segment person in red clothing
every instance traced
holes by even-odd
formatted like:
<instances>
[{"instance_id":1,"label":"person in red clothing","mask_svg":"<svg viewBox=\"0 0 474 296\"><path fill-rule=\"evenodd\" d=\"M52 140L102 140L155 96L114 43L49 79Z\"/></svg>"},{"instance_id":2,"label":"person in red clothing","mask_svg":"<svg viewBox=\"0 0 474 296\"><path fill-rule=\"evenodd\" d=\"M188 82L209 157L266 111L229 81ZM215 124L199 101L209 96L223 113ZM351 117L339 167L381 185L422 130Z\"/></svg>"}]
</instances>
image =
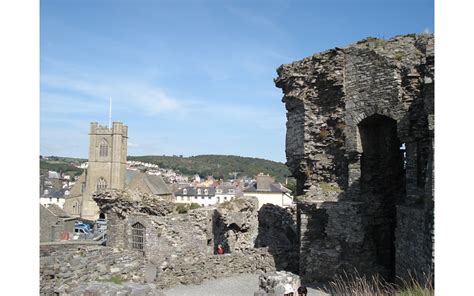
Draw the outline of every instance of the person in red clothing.
<instances>
[{"instance_id":1,"label":"person in red clothing","mask_svg":"<svg viewBox=\"0 0 474 296\"><path fill-rule=\"evenodd\" d=\"M218 244L217 249L217 254L221 255L224 254L224 249L222 245L220 244Z\"/></svg>"}]
</instances>

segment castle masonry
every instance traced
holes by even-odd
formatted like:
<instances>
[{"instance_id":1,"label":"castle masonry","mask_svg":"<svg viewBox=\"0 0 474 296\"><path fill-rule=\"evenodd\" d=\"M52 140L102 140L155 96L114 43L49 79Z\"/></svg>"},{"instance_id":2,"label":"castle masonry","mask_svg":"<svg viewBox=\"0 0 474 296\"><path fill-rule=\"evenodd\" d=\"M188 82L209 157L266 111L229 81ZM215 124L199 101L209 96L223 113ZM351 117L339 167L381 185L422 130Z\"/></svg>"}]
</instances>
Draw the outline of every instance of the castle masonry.
<instances>
[{"instance_id":1,"label":"castle masonry","mask_svg":"<svg viewBox=\"0 0 474 296\"><path fill-rule=\"evenodd\" d=\"M433 271L433 220L434 82L434 38L432 34L410 35L393 37L389 40L368 38L346 47L328 50L278 68L275 83L283 91L287 114L286 154L288 167L297 181L297 194L301 196L297 206L297 221L300 238L300 262L299 270L303 283L334 279L335 275L356 270L363 274L379 274L387 279L408 278L408 272L415 272L419 275Z\"/></svg>"}]
</instances>

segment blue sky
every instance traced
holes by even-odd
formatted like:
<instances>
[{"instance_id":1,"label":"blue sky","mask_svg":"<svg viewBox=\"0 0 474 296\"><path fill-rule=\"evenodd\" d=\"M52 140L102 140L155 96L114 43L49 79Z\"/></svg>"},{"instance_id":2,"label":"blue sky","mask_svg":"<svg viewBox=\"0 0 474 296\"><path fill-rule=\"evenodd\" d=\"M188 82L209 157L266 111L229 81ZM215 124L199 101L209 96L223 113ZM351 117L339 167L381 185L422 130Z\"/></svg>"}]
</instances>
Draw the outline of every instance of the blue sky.
<instances>
[{"instance_id":1,"label":"blue sky","mask_svg":"<svg viewBox=\"0 0 474 296\"><path fill-rule=\"evenodd\" d=\"M434 2L421 0L399 1L380 0L376 1L279 1L196 1L187 0L163 1L123 0L65 1L42 0L40 10L40 154L88 158L88 124L94 120L105 126L108 122L109 97L113 100L112 120L125 122L129 127L129 155L171 155L228 154L262 158L285 162L286 111L283 103L281 90L274 86L273 79L279 66L336 46L342 47L369 36L388 38L402 34L434 31Z\"/></svg>"}]
</instances>

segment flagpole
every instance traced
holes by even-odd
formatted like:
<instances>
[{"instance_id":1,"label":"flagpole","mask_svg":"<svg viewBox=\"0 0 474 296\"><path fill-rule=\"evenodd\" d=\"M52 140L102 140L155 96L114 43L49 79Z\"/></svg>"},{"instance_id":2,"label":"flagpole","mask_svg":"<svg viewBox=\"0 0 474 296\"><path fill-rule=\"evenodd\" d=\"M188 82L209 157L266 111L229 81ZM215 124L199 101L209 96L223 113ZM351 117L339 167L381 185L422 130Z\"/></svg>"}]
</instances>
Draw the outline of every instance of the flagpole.
<instances>
[{"instance_id":1,"label":"flagpole","mask_svg":"<svg viewBox=\"0 0 474 296\"><path fill-rule=\"evenodd\" d=\"M109 101L109 128L112 128L112 123L111 119L112 115L111 116L112 110L112 99L110 96Z\"/></svg>"}]
</instances>

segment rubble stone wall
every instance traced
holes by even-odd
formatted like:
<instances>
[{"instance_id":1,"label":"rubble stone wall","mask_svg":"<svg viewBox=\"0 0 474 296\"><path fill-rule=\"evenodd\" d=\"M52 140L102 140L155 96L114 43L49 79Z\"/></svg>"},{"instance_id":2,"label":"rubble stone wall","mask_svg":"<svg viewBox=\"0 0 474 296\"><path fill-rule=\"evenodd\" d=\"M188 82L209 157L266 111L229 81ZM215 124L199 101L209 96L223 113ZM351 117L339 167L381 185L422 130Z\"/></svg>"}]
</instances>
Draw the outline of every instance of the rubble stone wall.
<instances>
[{"instance_id":1,"label":"rubble stone wall","mask_svg":"<svg viewBox=\"0 0 474 296\"><path fill-rule=\"evenodd\" d=\"M110 192L95 197L100 209L108 215L108 246L133 250L137 250L134 229L139 223L143 230L143 255L146 260L147 272L146 281L162 288L169 287L179 284L197 284L207 279L224 277L234 273L250 273L259 270L264 272L287 268L289 261L298 264L297 255L296 234L293 228L292 244L282 236L281 248L272 243L273 234L265 238L266 245L255 245L259 232L259 220L282 222L273 215L286 215L284 228L288 233L292 227L296 228L291 214L279 207L271 211L263 218L258 215L258 200L253 197L242 197L215 206L196 209L184 214L179 214L168 211L154 211L146 210L150 205L142 202L132 203L120 192ZM217 244L223 244L225 251L225 255L217 255ZM292 257L287 254L287 248L282 248L287 242L293 250Z\"/></svg>"},{"instance_id":2,"label":"rubble stone wall","mask_svg":"<svg viewBox=\"0 0 474 296\"><path fill-rule=\"evenodd\" d=\"M83 246L75 244L57 244L55 245L42 245L40 248L40 291L41 295L51 295L55 293L63 294L72 292L80 283L98 280L108 281L115 277L119 277L125 281L136 282L143 282L145 262L143 256L136 252L100 246Z\"/></svg>"},{"instance_id":3,"label":"rubble stone wall","mask_svg":"<svg viewBox=\"0 0 474 296\"><path fill-rule=\"evenodd\" d=\"M363 273L378 273L389 279L406 275L406 268L420 273L432 270L433 216L434 64L434 36L429 34L415 35L394 36L391 40L368 38L344 48L335 48L277 68L276 86L282 89L287 113L286 153L288 166L297 180L297 194L301 196L297 207L300 242L300 273L303 281L326 280L343 271L350 272L355 269ZM409 236L421 239L419 244L408 243Z\"/></svg>"}]
</instances>

